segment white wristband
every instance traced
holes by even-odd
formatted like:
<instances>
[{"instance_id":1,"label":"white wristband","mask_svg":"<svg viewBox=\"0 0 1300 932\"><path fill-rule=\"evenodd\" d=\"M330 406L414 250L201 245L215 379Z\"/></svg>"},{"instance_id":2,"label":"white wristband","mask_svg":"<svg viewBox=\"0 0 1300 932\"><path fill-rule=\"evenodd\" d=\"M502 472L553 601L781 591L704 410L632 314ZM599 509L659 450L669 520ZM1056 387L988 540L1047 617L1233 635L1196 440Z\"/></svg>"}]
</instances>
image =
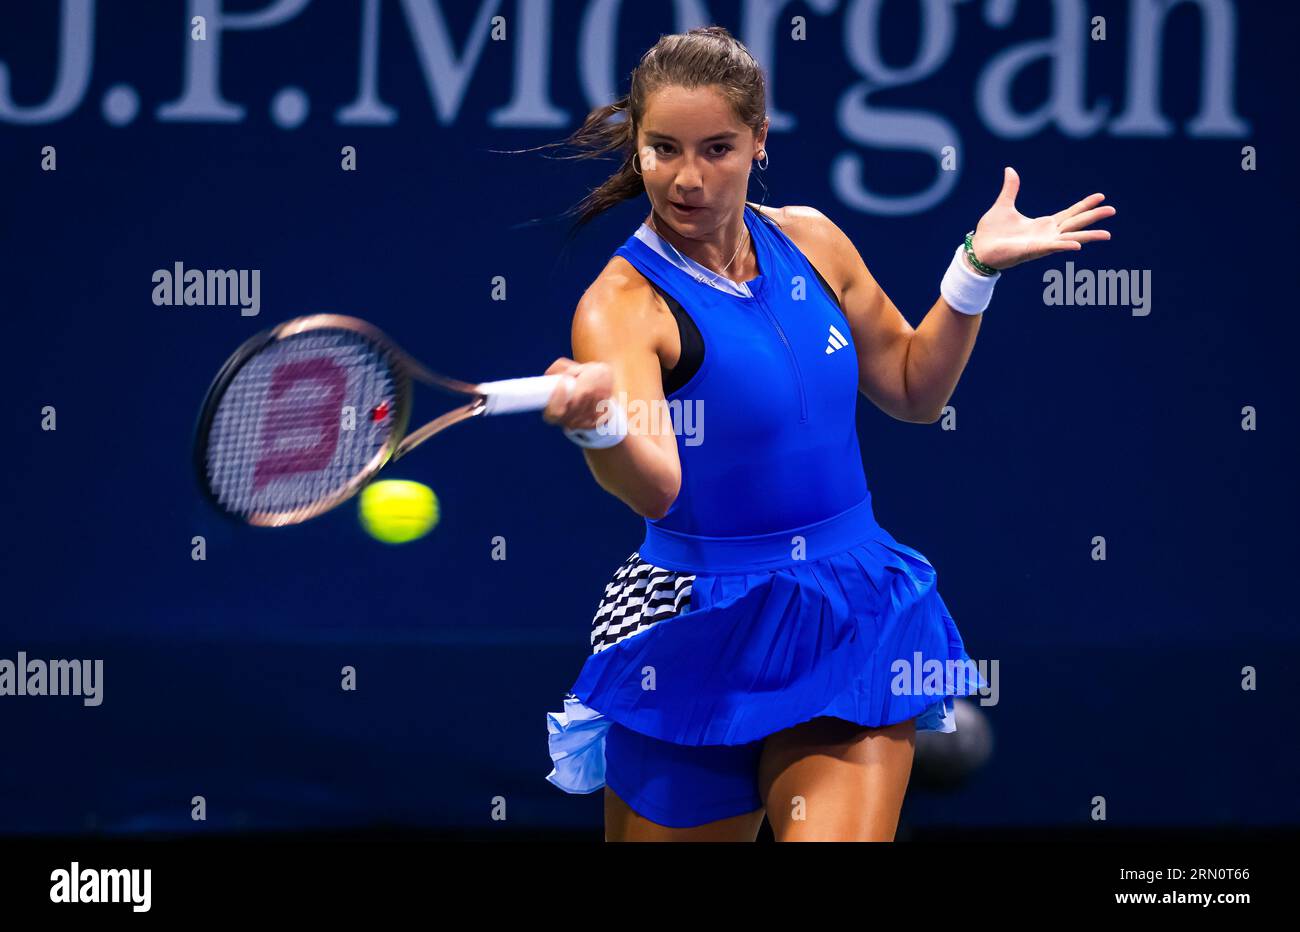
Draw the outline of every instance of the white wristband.
<instances>
[{"instance_id":1,"label":"white wristband","mask_svg":"<svg viewBox=\"0 0 1300 932\"><path fill-rule=\"evenodd\" d=\"M609 416L594 428L584 429L564 429L565 435L576 444L585 448L598 449L613 447L622 441L628 432L627 412L617 399L612 398L608 400Z\"/></svg>"},{"instance_id":2,"label":"white wristband","mask_svg":"<svg viewBox=\"0 0 1300 932\"><path fill-rule=\"evenodd\" d=\"M990 277L976 272L966 264L964 257L964 244L958 247L941 283L941 295L953 309L963 314L976 315L983 313L990 303L995 284L1001 275L1000 271Z\"/></svg>"}]
</instances>

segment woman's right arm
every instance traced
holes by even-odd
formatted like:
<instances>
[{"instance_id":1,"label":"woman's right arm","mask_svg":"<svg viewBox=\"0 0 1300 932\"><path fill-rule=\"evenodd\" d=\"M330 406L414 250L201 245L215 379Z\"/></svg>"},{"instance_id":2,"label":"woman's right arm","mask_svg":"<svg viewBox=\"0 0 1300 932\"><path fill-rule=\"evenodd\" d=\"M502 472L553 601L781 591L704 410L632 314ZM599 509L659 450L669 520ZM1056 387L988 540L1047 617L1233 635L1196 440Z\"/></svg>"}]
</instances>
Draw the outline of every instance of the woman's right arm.
<instances>
[{"instance_id":1,"label":"woman's right arm","mask_svg":"<svg viewBox=\"0 0 1300 932\"><path fill-rule=\"evenodd\" d=\"M584 294L575 311L571 335L574 359L559 358L547 369L546 374L572 374L576 379L573 392L566 400L564 388L557 389L543 413L545 421L567 428L592 428L604 417L596 405L611 397L626 405L630 431L620 443L605 449L582 449L587 463L598 484L642 516L653 519L663 517L680 491L681 473L676 440L662 390L661 364L658 349L664 313L647 282L614 269L606 269Z\"/></svg>"}]
</instances>

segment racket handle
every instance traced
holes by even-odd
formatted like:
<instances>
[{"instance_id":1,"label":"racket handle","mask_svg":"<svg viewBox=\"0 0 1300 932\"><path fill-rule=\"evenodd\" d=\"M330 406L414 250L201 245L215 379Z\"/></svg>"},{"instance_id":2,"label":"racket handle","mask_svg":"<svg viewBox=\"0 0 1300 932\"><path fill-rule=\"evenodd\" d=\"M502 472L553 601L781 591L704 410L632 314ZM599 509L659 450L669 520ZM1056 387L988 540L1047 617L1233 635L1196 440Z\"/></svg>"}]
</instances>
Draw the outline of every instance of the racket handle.
<instances>
[{"instance_id":1,"label":"racket handle","mask_svg":"<svg viewBox=\"0 0 1300 932\"><path fill-rule=\"evenodd\" d=\"M572 380L572 376L558 375L519 378L480 383L476 388L485 398L484 414L491 415L541 410L545 408L551 395L563 378Z\"/></svg>"}]
</instances>

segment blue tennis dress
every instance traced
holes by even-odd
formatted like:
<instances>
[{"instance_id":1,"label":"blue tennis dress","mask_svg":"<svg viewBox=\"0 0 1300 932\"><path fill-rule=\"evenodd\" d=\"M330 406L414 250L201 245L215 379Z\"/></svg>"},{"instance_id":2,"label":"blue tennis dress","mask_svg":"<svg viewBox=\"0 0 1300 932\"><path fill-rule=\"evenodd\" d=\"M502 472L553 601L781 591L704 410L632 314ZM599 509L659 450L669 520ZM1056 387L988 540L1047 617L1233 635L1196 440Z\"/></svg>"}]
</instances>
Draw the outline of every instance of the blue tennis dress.
<instances>
[{"instance_id":1,"label":"blue tennis dress","mask_svg":"<svg viewBox=\"0 0 1300 932\"><path fill-rule=\"evenodd\" d=\"M605 736L612 724L677 745L743 745L816 717L831 716L869 727L916 719L916 730L954 731L953 696L974 694L985 686L937 589L935 570L921 553L898 542L875 521L856 431L858 367L848 322L807 258L771 219L746 206L744 216L758 257L759 277L724 290L699 280L711 274L668 259L644 226L616 250L661 293L686 308L704 340L704 358L694 376L667 398L695 411L695 431L676 433L683 484L666 516L645 522L645 539L614 573L593 619L590 654L559 712L547 714L552 783L569 793L590 793L605 785Z\"/></svg>"}]
</instances>

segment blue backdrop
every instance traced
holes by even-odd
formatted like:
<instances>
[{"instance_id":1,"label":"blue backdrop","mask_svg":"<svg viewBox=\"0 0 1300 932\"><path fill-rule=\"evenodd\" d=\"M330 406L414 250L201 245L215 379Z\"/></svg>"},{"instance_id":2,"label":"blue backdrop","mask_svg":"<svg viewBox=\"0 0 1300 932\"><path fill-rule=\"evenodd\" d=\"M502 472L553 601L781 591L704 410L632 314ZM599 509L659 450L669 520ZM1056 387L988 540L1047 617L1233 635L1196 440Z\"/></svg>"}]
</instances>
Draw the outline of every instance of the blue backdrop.
<instances>
[{"instance_id":1,"label":"blue backdrop","mask_svg":"<svg viewBox=\"0 0 1300 932\"><path fill-rule=\"evenodd\" d=\"M1219 0L652 3L404 0L111 3L54 0L0 8L0 231L9 349L0 373L5 422L3 659L101 658L104 701L93 708L74 697L0 696L0 831L190 830L384 824L494 828L599 825L600 797L569 797L549 784L544 713L557 709L588 651L589 622L607 577L640 542L641 520L592 481L579 450L535 416L493 419L451 432L392 472L433 486L444 508L439 528L417 544L388 548L362 535L352 506L298 528L263 532L229 525L202 502L188 460L193 420L212 374L245 337L292 316L331 309L371 319L430 364L475 381L540 373L569 347L570 316L579 296L647 211L644 198L605 215L566 248L559 213L615 167L496 152L553 142L625 88L629 70L660 34L717 21L747 42L770 72L771 164L753 199L818 207L850 234L876 278L913 325L930 309L952 249L998 194L1003 164L1019 169L1022 212L1051 213L1096 190L1118 207L1112 242L1012 270L1002 280L945 424L907 425L859 403L864 466L881 524L929 557L972 657L1000 663L994 758L957 793L910 795L903 816L912 825L1089 825L1095 797L1105 797L1110 825L1299 823L1298 759L1284 687L1300 669L1291 577L1295 564L1293 272L1297 247L1294 107L1285 77L1298 25L1293 5ZM188 268L260 270L260 308L155 305L153 273L179 262ZM1044 274L1075 267L1150 275L1146 308L1048 304ZM339 688L344 665L356 667L357 691ZM191 821L193 797L207 799L207 821ZM505 825L490 819L497 796L509 807ZM417 395L417 418L443 401Z\"/></svg>"}]
</instances>

